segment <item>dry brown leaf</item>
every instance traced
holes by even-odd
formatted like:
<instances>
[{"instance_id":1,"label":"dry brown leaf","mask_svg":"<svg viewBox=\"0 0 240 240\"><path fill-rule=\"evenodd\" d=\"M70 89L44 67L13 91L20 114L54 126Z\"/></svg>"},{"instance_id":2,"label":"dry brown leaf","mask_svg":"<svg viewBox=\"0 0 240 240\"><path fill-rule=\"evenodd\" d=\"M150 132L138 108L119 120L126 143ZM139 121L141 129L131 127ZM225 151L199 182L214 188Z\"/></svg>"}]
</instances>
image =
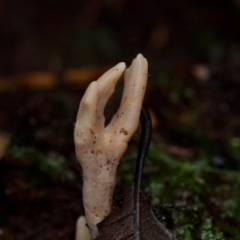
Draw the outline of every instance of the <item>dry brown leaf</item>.
<instances>
[{"instance_id":1,"label":"dry brown leaf","mask_svg":"<svg viewBox=\"0 0 240 240\"><path fill-rule=\"evenodd\" d=\"M117 201L108 217L98 224L99 231L99 235L96 240L155 240L173 240L175 239L171 233L165 227L155 216L152 211L149 205L145 196L141 193L140 200L140 229L137 229L136 224L136 214L134 204L134 185L126 192L122 198Z\"/></svg>"}]
</instances>

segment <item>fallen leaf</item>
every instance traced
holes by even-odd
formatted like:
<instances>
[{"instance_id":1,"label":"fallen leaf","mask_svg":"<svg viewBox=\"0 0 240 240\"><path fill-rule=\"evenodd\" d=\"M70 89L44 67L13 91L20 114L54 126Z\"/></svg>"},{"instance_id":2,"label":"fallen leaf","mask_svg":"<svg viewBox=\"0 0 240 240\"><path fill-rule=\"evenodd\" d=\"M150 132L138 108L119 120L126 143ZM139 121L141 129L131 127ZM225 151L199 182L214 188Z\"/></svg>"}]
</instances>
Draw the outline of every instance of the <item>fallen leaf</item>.
<instances>
[{"instance_id":1,"label":"fallen leaf","mask_svg":"<svg viewBox=\"0 0 240 240\"><path fill-rule=\"evenodd\" d=\"M171 240L175 239L168 229L156 218L146 198L142 192L140 195L140 225L139 230L136 223L136 215L134 203L134 184L113 206L113 208L109 216L102 221L102 222L98 224L99 235L96 240L155 240Z\"/></svg>"}]
</instances>

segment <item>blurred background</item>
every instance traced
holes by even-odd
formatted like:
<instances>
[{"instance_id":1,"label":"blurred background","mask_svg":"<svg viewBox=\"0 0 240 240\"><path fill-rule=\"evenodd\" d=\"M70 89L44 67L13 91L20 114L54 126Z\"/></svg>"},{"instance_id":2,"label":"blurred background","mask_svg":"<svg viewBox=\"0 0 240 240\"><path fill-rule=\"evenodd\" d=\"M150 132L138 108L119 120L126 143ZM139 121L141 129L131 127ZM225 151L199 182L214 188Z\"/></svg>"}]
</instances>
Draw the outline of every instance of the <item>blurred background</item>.
<instances>
[{"instance_id":1,"label":"blurred background","mask_svg":"<svg viewBox=\"0 0 240 240\"><path fill-rule=\"evenodd\" d=\"M88 84L117 63L123 61L129 66L138 53L142 53L149 63L149 80L145 103L151 113L154 127L152 140L143 178L143 189L151 195L150 201L158 210L160 220L180 239L240 239L240 173L240 30L240 0L151 0L147 1L105 0L72 1L60 0L0 0L0 239L74 239L76 218L83 213L81 190L81 169L75 158L73 138L73 130L79 102ZM133 182L134 165L139 139L139 132L133 138L119 170L117 193L122 191ZM106 117L110 117L117 108L122 87L121 83L107 107Z\"/></svg>"}]
</instances>

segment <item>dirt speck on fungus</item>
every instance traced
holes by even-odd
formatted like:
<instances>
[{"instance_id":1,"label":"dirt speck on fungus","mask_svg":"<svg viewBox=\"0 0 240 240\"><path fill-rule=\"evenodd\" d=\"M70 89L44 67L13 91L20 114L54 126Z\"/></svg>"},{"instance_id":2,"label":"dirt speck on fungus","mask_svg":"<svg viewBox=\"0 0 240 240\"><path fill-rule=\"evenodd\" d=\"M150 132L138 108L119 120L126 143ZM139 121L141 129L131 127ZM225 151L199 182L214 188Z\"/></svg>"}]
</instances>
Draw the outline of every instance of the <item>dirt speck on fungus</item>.
<instances>
[{"instance_id":1,"label":"dirt speck on fungus","mask_svg":"<svg viewBox=\"0 0 240 240\"><path fill-rule=\"evenodd\" d=\"M121 105L124 105L127 101L128 97L126 97L122 100Z\"/></svg>"},{"instance_id":2,"label":"dirt speck on fungus","mask_svg":"<svg viewBox=\"0 0 240 240\"><path fill-rule=\"evenodd\" d=\"M120 131L120 133L123 133L124 135L128 135L128 131L124 128L121 128Z\"/></svg>"}]
</instances>

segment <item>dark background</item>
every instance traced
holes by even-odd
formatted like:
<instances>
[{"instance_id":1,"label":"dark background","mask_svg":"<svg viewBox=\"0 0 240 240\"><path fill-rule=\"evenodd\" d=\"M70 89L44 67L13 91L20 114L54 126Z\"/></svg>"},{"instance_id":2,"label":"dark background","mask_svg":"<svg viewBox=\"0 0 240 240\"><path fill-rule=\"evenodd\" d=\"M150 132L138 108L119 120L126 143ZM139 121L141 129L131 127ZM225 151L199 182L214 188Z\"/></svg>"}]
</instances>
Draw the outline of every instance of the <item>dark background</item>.
<instances>
[{"instance_id":1,"label":"dark background","mask_svg":"<svg viewBox=\"0 0 240 240\"><path fill-rule=\"evenodd\" d=\"M114 1L62 1L31 1L24 0L20 2L12 0L6 1L2 0L1 5L1 21L0 25L1 43L1 75L5 75L30 71L52 71L55 61L60 64L60 68L109 63L114 64L119 61L130 59L140 52L147 56L165 63L171 61L171 66L176 62L188 63L198 61L222 61L231 49L238 46L240 34L237 30L239 23L239 1L196 1L181 0L177 1L126 1L122 0ZM220 57L217 50L223 52ZM155 66L150 64L151 68Z\"/></svg>"},{"instance_id":2,"label":"dark background","mask_svg":"<svg viewBox=\"0 0 240 240\"><path fill-rule=\"evenodd\" d=\"M153 140L144 174L143 188L153 197L150 203L162 206L166 204L175 206L177 210L169 207L164 209L170 217L172 224L166 224L179 239L217 239L240 239L239 191L240 183L240 107L240 1L194 0L151 0L147 1L107 0L72 1L60 0L0 0L0 144L7 147L0 148L0 239L74 239L76 218L83 213L81 195L81 169L75 158L73 139L73 127L80 99L89 82L96 79L105 71L119 62L124 61L128 66L138 53L142 53L149 63L149 82L144 104L150 109L154 120ZM135 159L139 137L135 135L119 170L117 193L132 182L134 165L128 159ZM121 88L117 88L116 95L108 107L111 114L116 108Z\"/></svg>"}]
</instances>

